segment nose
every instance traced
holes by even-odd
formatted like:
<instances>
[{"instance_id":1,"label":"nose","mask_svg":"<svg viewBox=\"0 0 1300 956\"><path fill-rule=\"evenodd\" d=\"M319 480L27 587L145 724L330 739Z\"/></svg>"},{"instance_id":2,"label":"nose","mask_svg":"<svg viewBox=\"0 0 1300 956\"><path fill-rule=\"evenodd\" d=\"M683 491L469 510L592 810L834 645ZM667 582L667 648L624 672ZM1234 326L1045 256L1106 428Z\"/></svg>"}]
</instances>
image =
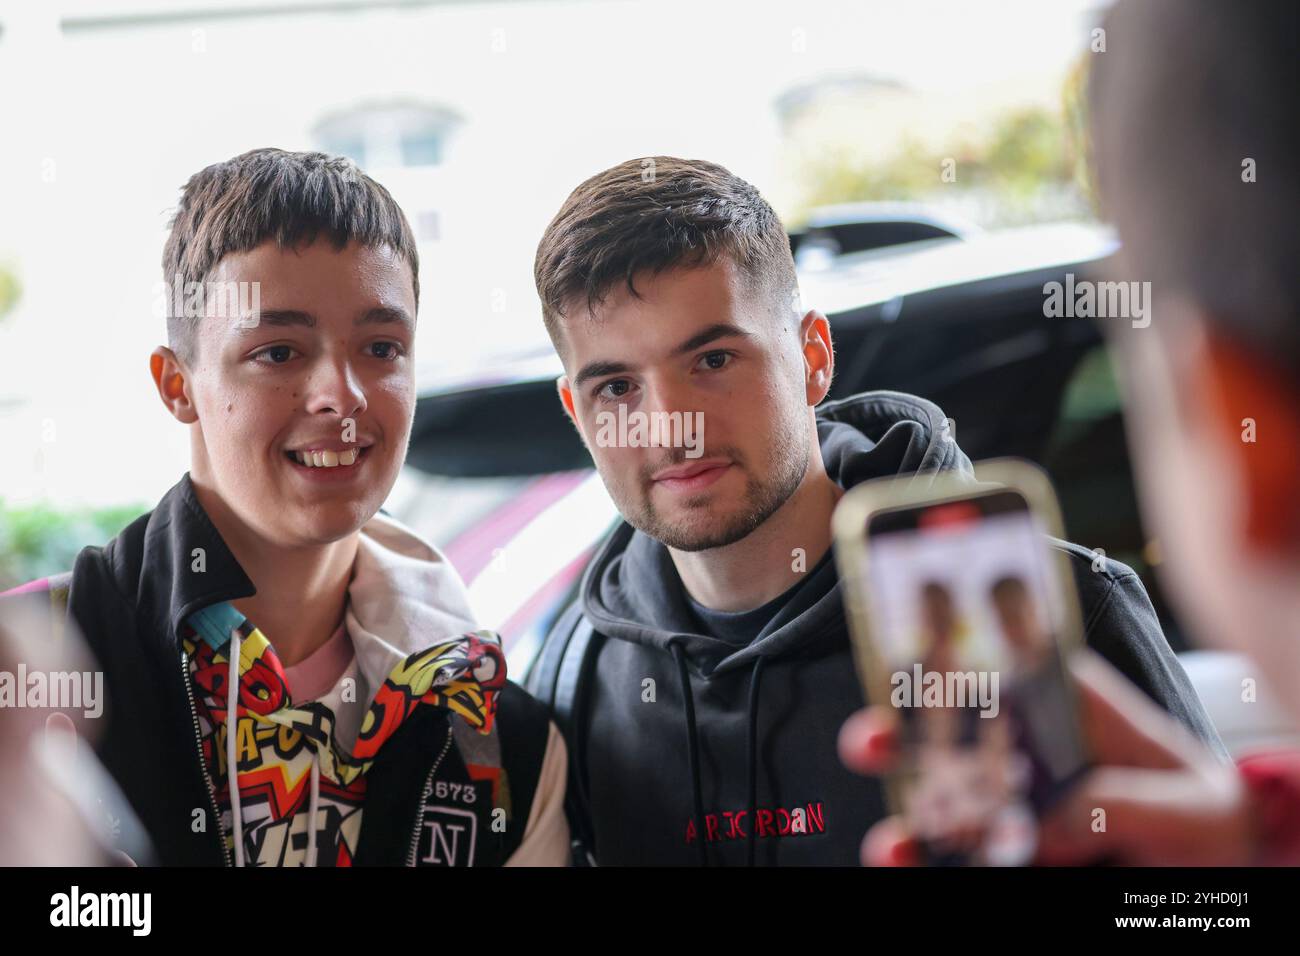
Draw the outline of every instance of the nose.
<instances>
[{"instance_id":1,"label":"nose","mask_svg":"<svg viewBox=\"0 0 1300 956\"><path fill-rule=\"evenodd\" d=\"M661 376L646 381L644 396L638 409L650 415L661 414L665 416L680 412L683 422L699 407L694 399L694 393L689 381L670 376ZM651 431L651 435L659 438L651 447L673 447L673 428L660 428ZM664 422L670 421L665 417Z\"/></svg>"},{"instance_id":2,"label":"nose","mask_svg":"<svg viewBox=\"0 0 1300 956\"><path fill-rule=\"evenodd\" d=\"M307 411L313 414L334 414L341 418L355 418L366 411L367 405L364 388L346 356L333 357L323 356L313 369L307 387Z\"/></svg>"}]
</instances>

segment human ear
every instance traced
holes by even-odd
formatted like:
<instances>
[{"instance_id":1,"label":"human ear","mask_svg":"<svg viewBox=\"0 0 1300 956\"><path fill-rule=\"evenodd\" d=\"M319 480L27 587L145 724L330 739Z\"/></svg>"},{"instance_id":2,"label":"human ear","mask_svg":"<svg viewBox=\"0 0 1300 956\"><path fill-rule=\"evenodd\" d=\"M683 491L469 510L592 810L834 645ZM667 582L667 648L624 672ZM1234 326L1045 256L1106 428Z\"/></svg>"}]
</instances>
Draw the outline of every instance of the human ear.
<instances>
[{"instance_id":1,"label":"human ear","mask_svg":"<svg viewBox=\"0 0 1300 956\"><path fill-rule=\"evenodd\" d=\"M150 355L150 371L160 398L171 414L179 421L185 424L191 424L199 420L191 397L187 371L180 360L170 348L159 346Z\"/></svg>"},{"instance_id":2,"label":"human ear","mask_svg":"<svg viewBox=\"0 0 1300 956\"><path fill-rule=\"evenodd\" d=\"M819 311L812 310L805 314L800 324L800 343L804 366L808 405L817 406L829 392L832 383L834 370L834 355L828 318Z\"/></svg>"},{"instance_id":3,"label":"human ear","mask_svg":"<svg viewBox=\"0 0 1300 956\"><path fill-rule=\"evenodd\" d=\"M556 379L557 393L567 415L577 431L584 444L588 444L577 415L570 383L566 375L562 375Z\"/></svg>"}]
</instances>

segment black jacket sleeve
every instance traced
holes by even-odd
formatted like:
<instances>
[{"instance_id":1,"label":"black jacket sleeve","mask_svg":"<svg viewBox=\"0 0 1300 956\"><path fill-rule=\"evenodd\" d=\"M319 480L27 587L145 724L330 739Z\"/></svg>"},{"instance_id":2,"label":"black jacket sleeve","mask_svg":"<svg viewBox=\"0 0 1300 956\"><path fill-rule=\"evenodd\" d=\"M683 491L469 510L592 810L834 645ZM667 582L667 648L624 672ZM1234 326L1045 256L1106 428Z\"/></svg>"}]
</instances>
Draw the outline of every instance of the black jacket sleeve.
<instances>
[{"instance_id":1,"label":"black jacket sleeve","mask_svg":"<svg viewBox=\"0 0 1300 956\"><path fill-rule=\"evenodd\" d=\"M1150 697L1158 705L1186 727L1225 761L1230 758L1208 713L1164 635L1157 616L1139 576L1124 563L1098 556L1077 545L1062 542L1057 545L1067 550L1079 595L1086 643Z\"/></svg>"}]
</instances>

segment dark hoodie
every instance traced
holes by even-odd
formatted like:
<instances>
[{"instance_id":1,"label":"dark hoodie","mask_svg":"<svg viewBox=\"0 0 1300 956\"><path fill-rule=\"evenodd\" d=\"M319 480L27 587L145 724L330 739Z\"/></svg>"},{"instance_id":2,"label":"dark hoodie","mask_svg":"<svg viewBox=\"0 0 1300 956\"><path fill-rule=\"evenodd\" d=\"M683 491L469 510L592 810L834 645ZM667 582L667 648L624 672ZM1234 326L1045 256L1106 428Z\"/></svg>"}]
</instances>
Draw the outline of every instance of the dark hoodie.
<instances>
[{"instance_id":1,"label":"dark hoodie","mask_svg":"<svg viewBox=\"0 0 1300 956\"><path fill-rule=\"evenodd\" d=\"M666 547L623 523L613 532L586 571L580 594L582 608L598 634L604 635L591 683L583 768L589 795L595 860L601 864L855 864L864 832L887 812L880 784L845 770L835 752L839 726L865 702L851 653L835 563L822 562L745 647L702 633ZM1166 640L1137 574L1109 558L1094 572L1094 554L1074 544L1053 542L1068 553L1079 590L1087 643L1220 754L1224 752L1214 727ZM934 404L914 396L884 391L864 394L819 408L818 431L827 473L845 489L875 477L910 474L923 481L945 470L972 475L971 462L944 431L944 415Z\"/></svg>"}]
</instances>

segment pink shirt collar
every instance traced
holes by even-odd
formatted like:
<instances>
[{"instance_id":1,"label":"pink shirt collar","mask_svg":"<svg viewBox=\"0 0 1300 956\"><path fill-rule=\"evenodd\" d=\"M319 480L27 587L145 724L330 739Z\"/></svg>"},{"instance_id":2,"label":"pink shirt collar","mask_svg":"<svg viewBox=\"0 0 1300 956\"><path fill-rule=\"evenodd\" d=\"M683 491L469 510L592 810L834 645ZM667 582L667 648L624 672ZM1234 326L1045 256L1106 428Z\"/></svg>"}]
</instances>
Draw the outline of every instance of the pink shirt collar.
<instances>
[{"instance_id":1,"label":"pink shirt collar","mask_svg":"<svg viewBox=\"0 0 1300 956\"><path fill-rule=\"evenodd\" d=\"M284 667L284 672L292 699L296 704L318 699L328 693L345 673L354 656L354 650L344 624L340 623L333 635L319 648L309 656L293 666Z\"/></svg>"}]
</instances>

